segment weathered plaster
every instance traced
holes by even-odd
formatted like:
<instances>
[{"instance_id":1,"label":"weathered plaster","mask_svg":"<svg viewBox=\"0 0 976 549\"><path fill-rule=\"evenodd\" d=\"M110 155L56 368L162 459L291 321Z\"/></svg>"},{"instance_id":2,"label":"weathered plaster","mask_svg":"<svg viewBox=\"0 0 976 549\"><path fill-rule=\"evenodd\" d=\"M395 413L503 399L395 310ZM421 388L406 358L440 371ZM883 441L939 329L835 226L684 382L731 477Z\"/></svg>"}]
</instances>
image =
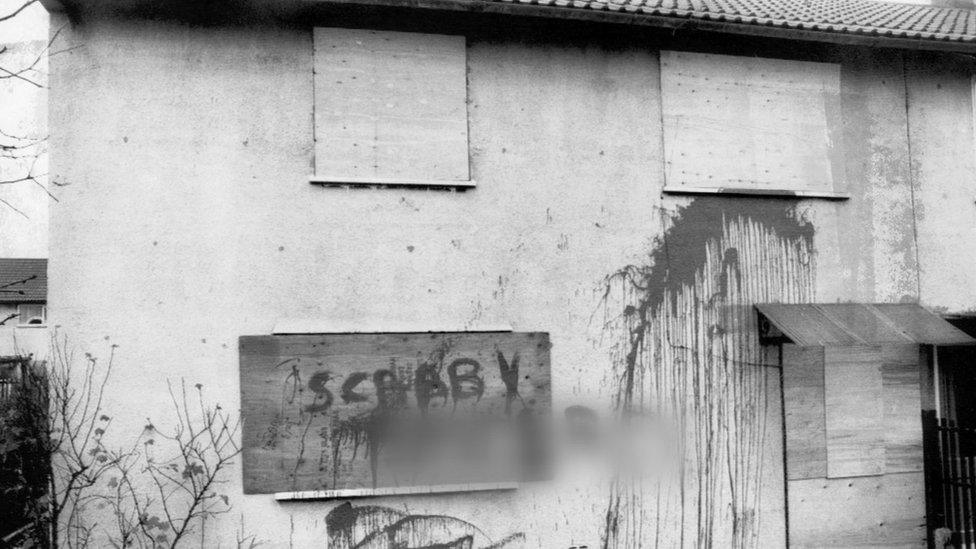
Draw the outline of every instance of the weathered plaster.
<instances>
[{"instance_id":1,"label":"weathered plaster","mask_svg":"<svg viewBox=\"0 0 976 549\"><path fill-rule=\"evenodd\" d=\"M143 411L165 410L164 380L181 377L201 382L215 400L238 403L236 336L269 332L279 317L309 316L410 321L422 327L427 320L462 328L504 322L519 330L542 326L553 335L553 361L561 380L552 399L557 409L579 402L611 407L603 385L610 359L589 337L601 281L610 265L630 263L650 237L657 203L655 103L646 99L656 69L651 52L614 53L597 48L553 48L471 42L469 53L472 165L478 189L465 193L315 187L307 183L311 168L311 33L271 29L194 29L171 25L99 23L73 30L67 38L83 47L71 51L54 78L55 177L68 184L52 225L60 243L52 250L52 318L77 342L96 347L106 335L121 346L112 405L133 409L132 428L141 425ZM598 543L602 493L566 486L529 486L514 494L410 498L410 511L476 518L485 530L508 534L522 520L532 545ZM269 498L234 496L234 504L259 531L286 531L294 516L296 546L308 546L324 535L324 503L278 505ZM483 513L487 501L496 512Z\"/></svg>"},{"instance_id":2,"label":"weathered plaster","mask_svg":"<svg viewBox=\"0 0 976 549\"><path fill-rule=\"evenodd\" d=\"M906 70L909 98L909 127L912 140L912 171L917 189L915 199L920 268L921 303L952 313L971 312L976 308L976 226L976 193L974 187L973 97L972 68L970 62L958 58L940 59L919 55L907 58Z\"/></svg>"},{"instance_id":3,"label":"weathered plaster","mask_svg":"<svg viewBox=\"0 0 976 549\"><path fill-rule=\"evenodd\" d=\"M634 418L647 426L662 455L649 474L623 476L615 481L607 511L605 538L609 547L666 546L776 546L784 544L783 481L778 374L769 365L757 341L754 302L814 302L816 263L813 251L814 226L797 215L791 202L734 198L701 198L676 212L644 263L627 266L607 278L608 335L619 339L614 354L618 406L625 424Z\"/></svg>"}]
</instances>

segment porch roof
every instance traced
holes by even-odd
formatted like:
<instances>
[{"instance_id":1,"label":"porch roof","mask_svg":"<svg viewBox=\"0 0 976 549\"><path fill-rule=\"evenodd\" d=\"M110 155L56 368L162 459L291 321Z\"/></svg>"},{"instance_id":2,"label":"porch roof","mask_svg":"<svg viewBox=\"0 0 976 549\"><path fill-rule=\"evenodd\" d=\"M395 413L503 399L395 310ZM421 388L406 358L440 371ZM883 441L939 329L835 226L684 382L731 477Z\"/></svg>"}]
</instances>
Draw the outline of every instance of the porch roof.
<instances>
[{"instance_id":1,"label":"porch roof","mask_svg":"<svg viewBox=\"0 0 976 549\"><path fill-rule=\"evenodd\" d=\"M756 308L768 324L764 330L768 333L768 328L773 327L793 343L803 346L837 346L870 345L889 343L911 343L941 345L976 345L976 340L955 327L944 319L918 304L885 304L835 303L831 304L757 304Z\"/></svg>"}]
</instances>

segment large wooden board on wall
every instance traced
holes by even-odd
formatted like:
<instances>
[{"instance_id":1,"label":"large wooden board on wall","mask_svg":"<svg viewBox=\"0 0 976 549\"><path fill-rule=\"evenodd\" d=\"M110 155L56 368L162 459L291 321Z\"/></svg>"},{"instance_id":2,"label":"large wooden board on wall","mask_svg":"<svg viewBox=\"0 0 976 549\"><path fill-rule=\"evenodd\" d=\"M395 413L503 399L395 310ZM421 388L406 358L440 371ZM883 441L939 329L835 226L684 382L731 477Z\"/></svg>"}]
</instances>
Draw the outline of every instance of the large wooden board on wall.
<instances>
[{"instance_id":1,"label":"large wooden board on wall","mask_svg":"<svg viewBox=\"0 0 976 549\"><path fill-rule=\"evenodd\" d=\"M334 490L358 490L475 485L520 481L524 474L538 473L545 458L541 428L550 411L550 370L548 333L407 333L270 336L245 336L240 338L242 408L244 416L243 443L244 493L265 493Z\"/></svg>"},{"instance_id":2,"label":"large wooden board on wall","mask_svg":"<svg viewBox=\"0 0 976 549\"><path fill-rule=\"evenodd\" d=\"M925 501L922 456L920 369L925 360L917 344L885 344L879 345L808 347L785 344L782 348L785 436L787 455L788 538L790 547L917 547L925 544Z\"/></svg>"},{"instance_id":3,"label":"large wooden board on wall","mask_svg":"<svg viewBox=\"0 0 976 549\"><path fill-rule=\"evenodd\" d=\"M926 538L925 525L925 494L923 473L919 472L839 479L814 479L790 481L788 494L789 516L789 546L793 548L910 547L924 547Z\"/></svg>"},{"instance_id":4,"label":"large wooden board on wall","mask_svg":"<svg viewBox=\"0 0 976 549\"><path fill-rule=\"evenodd\" d=\"M784 417L787 448L787 478L791 480L818 478L840 478L888 473L916 472L923 470L920 379L920 365L924 362L917 344L888 344L872 347L807 347L785 344L782 348L783 382L785 410ZM825 356L830 359L825 372Z\"/></svg>"}]
</instances>

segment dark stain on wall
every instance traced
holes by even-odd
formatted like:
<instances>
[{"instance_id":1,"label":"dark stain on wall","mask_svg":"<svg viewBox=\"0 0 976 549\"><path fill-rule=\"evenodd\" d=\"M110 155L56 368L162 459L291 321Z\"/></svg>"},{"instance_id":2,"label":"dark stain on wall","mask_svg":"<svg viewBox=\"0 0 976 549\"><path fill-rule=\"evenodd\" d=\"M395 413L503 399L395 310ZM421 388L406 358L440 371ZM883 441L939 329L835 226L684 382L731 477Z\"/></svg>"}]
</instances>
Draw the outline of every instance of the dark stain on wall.
<instances>
[{"instance_id":1,"label":"dark stain on wall","mask_svg":"<svg viewBox=\"0 0 976 549\"><path fill-rule=\"evenodd\" d=\"M683 285L694 284L695 278L704 266L707 258L705 242L721 240L725 229L723 218L743 217L761 221L764 227L775 231L779 238L792 241L804 241L812 250L814 229L811 223L797 218L795 210L796 202L787 199L731 198L702 198L677 211L672 218L673 225L658 239L649 255L647 264L638 268L642 277L641 284L647 289L646 296L649 306L658 306L666 293L675 298ZM726 261L737 261L738 251L731 247L726 255Z\"/></svg>"},{"instance_id":2,"label":"dark stain on wall","mask_svg":"<svg viewBox=\"0 0 976 549\"><path fill-rule=\"evenodd\" d=\"M796 213L791 199L700 198L673 214L642 265L629 265L607 277L604 300L607 310L607 330L617 338L613 353L617 409L624 424L639 420L651 425L667 444L673 458L662 463L660 472L648 477L619 476L614 483L605 514L604 548L695 546L755 546L759 541L763 466L782 457L766 455L767 373L756 335L755 302L810 302L814 296L814 226Z\"/></svg>"}]
</instances>

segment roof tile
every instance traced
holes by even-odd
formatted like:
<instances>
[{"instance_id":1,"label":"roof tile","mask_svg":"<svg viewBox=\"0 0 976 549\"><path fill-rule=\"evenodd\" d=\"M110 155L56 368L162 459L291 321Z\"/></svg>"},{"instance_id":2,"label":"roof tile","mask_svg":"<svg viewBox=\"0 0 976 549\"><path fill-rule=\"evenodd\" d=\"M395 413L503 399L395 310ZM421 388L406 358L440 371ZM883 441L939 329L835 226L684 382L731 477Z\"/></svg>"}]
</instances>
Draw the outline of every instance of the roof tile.
<instances>
[{"instance_id":1,"label":"roof tile","mask_svg":"<svg viewBox=\"0 0 976 549\"><path fill-rule=\"evenodd\" d=\"M0 258L0 303L46 302L47 297L47 259L4 258Z\"/></svg>"},{"instance_id":2,"label":"roof tile","mask_svg":"<svg viewBox=\"0 0 976 549\"><path fill-rule=\"evenodd\" d=\"M773 25L786 28L811 29L834 33L873 36L894 36L913 39L976 43L976 14L968 9L906 4L877 0L730 0L634 0L627 2L615 0L578 0L570 3L564 0L555 2L557 6L585 10L615 10L621 8L652 16L732 22L748 25ZM526 0L522 3L544 6L552 4L546 0ZM508 0L487 0L500 3Z\"/></svg>"}]
</instances>

